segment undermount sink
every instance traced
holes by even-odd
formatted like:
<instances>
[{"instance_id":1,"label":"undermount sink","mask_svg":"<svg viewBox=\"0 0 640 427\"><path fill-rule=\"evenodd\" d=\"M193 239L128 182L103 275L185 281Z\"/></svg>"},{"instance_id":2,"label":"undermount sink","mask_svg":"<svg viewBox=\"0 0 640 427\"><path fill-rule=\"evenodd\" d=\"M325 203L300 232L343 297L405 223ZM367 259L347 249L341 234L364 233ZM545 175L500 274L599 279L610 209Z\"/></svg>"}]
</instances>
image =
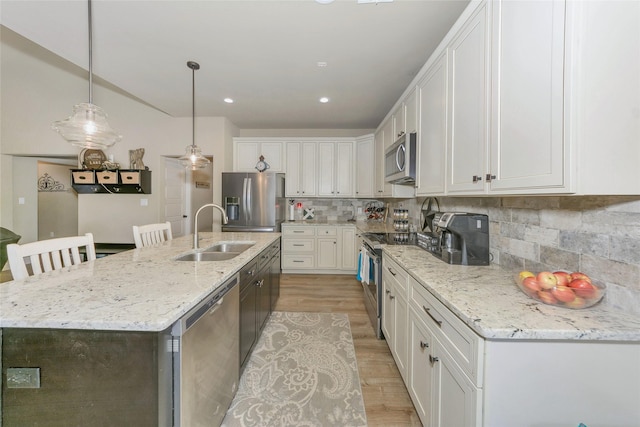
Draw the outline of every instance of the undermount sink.
<instances>
[{"instance_id":1,"label":"undermount sink","mask_svg":"<svg viewBox=\"0 0 640 427\"><path fill-rule=\"evenodd\" d=\"M253 246L254 246L254 243L245 243L225 242L221 242L214 245L203 250L203 252L234 253L239 253L243 252Z\"/></svg>"},{"instance_id":2,"label":"undermount sink","mask_svg":"<svg viewBox=\"0 0 640 427\"><path fill-rule=\"evenodd\" d=\"M214 245L199 251L189 253L176 258L177 261L222 261L234 258L253 246L256 243L240 242L219 242Z\"/></svg>"},{"instance_id":3,"label":"undermount sink","mask_svg":"<svg viewBox=\"0 0 640 427\"><path fill-rule=\"evenodd\" d=\"M219 261L228 260L233 258L239 255L241 253L221 252L193 252L176 258L177 261Z\"/></svg>"}]
</instances>

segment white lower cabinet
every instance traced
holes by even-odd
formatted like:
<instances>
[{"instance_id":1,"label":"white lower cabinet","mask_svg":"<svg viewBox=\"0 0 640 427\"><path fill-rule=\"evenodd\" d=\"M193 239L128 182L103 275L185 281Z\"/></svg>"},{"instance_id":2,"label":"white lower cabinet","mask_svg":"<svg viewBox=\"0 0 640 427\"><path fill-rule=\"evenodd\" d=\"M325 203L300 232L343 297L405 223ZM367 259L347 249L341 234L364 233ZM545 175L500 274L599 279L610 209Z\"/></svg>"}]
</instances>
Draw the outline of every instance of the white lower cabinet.
<instances>
[{"instance_id":1,"label":"white lower cabinet","mask_svg":"<svg viewBox=\"0 0 640 427\"><path fill-rule=\"evenodd\" d=\"M383 332L422 423L425 427L578 426L581 422L588 426L608 426L635 427L640 425L640 343L607 341L484 339L477 334L405 270L384 252L383 257Z\"/></svg>"},{"instance_id":2,"label":"white lower cabinet","mask_svg":"<svg viewBox=\"0 0 640 427\"><path fill-rule=\"evenodd\" d=\"M356 227L352 225L346 226L333 226L309 224L292 224L282 223L282 253L281 257L282 269L284 273L312 274L352 274L356 272L357 268Z\"/></svg>"},{"instance_id":3,"label":"white lower cabinet","mask_svg":"<svg viewBox=\"0 0 640 427\"><path fill-rule=\"evenodd\" d=\"M385 338L398 368L405 383L407 382L408 346L408 322L407 299L408 274L391 259L383 255L383 263L382 280L383 292L382 315L382 327Z\"/></svg>"},{"instance_id":4,"label":"white lower cabinet","mask_svg":"<svg viewBox=\"0 0 640 427\"><path fill-rule=\"evenodd\" d=\"M473 427L482 425L481 413L482 379L479 353L483 348L484 341L463 324L420 285L413 277L409 277L409 322L410 326L408 372L406 385L417 412L424 426L435 427L457 426L462 427Z\"/></svg>"},{"instance_id":5,"label":"white lower cabinet","mask_svg":"<svg viewBox=\"0 0 640 427\"><path fill-rule=\"evenodd\" d=\"M336 227L326 227L316 227L317 235L317 269L338 269L338 236Z\"/></svg>"}]
</instances>

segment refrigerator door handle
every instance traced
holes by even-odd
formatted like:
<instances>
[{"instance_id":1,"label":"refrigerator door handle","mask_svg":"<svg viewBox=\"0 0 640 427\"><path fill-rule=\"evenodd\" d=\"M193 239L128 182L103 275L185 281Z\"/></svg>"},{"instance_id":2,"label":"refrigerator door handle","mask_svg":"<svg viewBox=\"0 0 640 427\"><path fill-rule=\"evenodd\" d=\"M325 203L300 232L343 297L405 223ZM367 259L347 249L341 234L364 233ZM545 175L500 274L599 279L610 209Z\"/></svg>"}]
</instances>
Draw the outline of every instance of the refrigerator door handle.
<instances>
[{"instance_id":1,"label":"refrigerator door handle","mask_svg":"<svg viewBox=\"0 0 640 427\"><path fill-rule=\"evenodd\" d=\"M252 221L252 202L251 198L252 194L251 190L252 184L252 178L247 178L248 183L247 188L247 208L246 212L247 212L248 221Z\"/></svg>"},{"instance_id":2,"label":"refrigerator door handle","mask_svg":"<svg viewBox=\"0 0 640 427\"><path fill-rule=\"evenodd\" d=\"M248 212L249 207L247 203L247 196L248 178L244 178L243 183L243 212L245 223L246 223L248 216L247 212Z\"/></svg>"}]
</instances>

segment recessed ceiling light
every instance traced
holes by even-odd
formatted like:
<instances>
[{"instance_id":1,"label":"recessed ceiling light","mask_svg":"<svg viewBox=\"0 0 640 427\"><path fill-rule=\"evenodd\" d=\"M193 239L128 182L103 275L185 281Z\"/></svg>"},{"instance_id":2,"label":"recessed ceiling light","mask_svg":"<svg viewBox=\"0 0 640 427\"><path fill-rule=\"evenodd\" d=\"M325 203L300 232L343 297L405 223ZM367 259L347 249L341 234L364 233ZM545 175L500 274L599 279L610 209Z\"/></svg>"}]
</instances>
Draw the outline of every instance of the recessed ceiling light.
<instances>
[{"instance_id":1,"label":"recessed ceiling light","mask_svg":"<svg viewBox=\"0 0 640 427\"><path fill-rule=\"evenodd\" d=\"M226 98L225 97L224 102L230 104L234 103L234 100L230 98Z\"/></svg>"},{"instance_id":2,"label":"recessed ceiling light","mask_svg":"<svg viewBox=\"0 0 640 427\"><path fill-rule=\"evenodd\" d=\"M327 62L323 61L319 61L318 63L317 61L317 66L320 67L327 67Z\"/></svg>"},{"instance_id":3,"label":"recessed ceiling light","mask_svg":"<svg viewBox=\"0 0 640 427\"><path fill-rule=\"evenodd\" d=\"M321 97L319 100L320 103L327 103L329 102L329 98L327 97Z\"/></svg>"},{"instance_id":4,"label":"recessed ceiling light","mask_svg":"<svg viewBox=\"0 0 640 427\"><path fill-rule=\"evenodd\" d=\"M318 3L323 4L328 4L333 2L335 0L314 0Z\"/></svg>"}]
</instances>

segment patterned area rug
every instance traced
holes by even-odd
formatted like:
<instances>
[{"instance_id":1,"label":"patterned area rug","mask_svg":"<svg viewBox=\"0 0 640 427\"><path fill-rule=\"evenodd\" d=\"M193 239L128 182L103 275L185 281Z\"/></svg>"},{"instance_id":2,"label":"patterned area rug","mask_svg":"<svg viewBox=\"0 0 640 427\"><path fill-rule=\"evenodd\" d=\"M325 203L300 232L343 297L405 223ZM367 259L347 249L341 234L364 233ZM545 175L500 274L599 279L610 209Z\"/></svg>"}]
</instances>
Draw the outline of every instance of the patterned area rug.
<instances>
[{"instance_id":1,"label":"patterned area rug","mask_svg":"<svg viewBox=\"0 0 640 427\"><path fill-rule=\"evenodd\" d=\"M222 424L226 427L306 426L366 426L366 418L349 321L347 314L329 313L307 313L273 312L243 373L237 393Z\"/></svg>"}]
</instances>

